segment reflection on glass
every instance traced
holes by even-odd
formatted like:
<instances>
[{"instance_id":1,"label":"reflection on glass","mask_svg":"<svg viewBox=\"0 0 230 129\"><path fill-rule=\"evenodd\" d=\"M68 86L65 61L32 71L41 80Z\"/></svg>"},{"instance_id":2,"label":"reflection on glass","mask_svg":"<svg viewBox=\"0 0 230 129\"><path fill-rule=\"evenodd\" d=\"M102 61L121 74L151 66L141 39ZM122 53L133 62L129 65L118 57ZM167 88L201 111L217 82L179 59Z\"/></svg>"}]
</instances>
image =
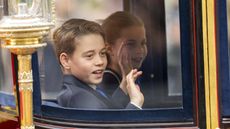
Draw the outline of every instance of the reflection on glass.
<instances>
[{"instance_id":1,"label":"reflection on glass","mask_svg":"<svg viewBox=\"0 0 230 129\"><path fill-rule=\"evenodd\" d=\"M4 11L3 4L3 0L0 0L0 20L2 18Z\"/></svg>"},{"instance_id":2,"label":"reflection on glass","mask_svg":"<svg viewBox=\"0 0 230 129\"><path fill-rule=\"evenodd\" d=\"M166 1L158 0L153 1L149 0L141 0L143 1L136 0L132 0L132 5L130 9L132 13L140 17L144 22L146 30L147 44L148 54L142 66L143 74L141 78L142 89L145 96L145 102L144 107L149 108L173 108L182 106L182 94L181 61L180 40L179 15L179 11L178 0L164 0Z\"/></svg>"},{"instance_id":3,"label":"reflection on glass","mask_svg":"<svg viewBox=\"0 0 230 129\"><path fill-rule=\"evenodd\" d=\"M13 80L12 69L11 56L10 52L6 49L2 49L0 46L0 92L6 92L12 94L13 94ZM5 12L3 7L4 5L4 1L2 0L0 0L0 20L1 20L4 13ZM1 43L1 39L0 41Z\"/></svg>"},{"instance_id":4,"label":"reflection on glass","mask_svg":"<svg viewBox=\"0 0 230 129\"><path fill-rule=\"evenodd\" d=\"M8 92L9 93L13 93L13 80L11 60L11 56L10 52L6 49L4 49L0 48L0 76L1 74L0 79L0 91Z\"/></svg>"},{"instance_id":5,"label":"reflection on glass","mask_svg":"<svg viewBox=\"0 0 230 129\"><path fill-rule=\"evenodd\" d=\"M223 115L222 116L226 122L227 124L229 120L230 119L228 119L230 115L230 97L229 93L230 89L229 85L230 75L229 77L230 69L230 0L226 0L226 7L227 29L227 33L225 33L225 24L226 21L224 20L219 23L219 25L221 29L219 29L220 34L224 33L225 34L220 36L221 38L219 39L221 44L219 49L221 52L220 57L221 55L220 63L223 63L223 60L225 64L228 63L228 65L229 71L226 71L226 67L222 67L222 65L220 65L220 71L224 70L221 75L223 76L221 80L221 92L222 106L222 110L221 110ZM222 58L227 56L225 56L225 48L223 51L222 48L226 46L225 45L225 36L227 36L228 51L228 62L226 62L227 60L226 58ZM219 9L221 13L225 11L225 8L221 9ZM225 2L221 3L221 5L225 6ZM220 17L222 18L217 18L219 19L223 19L226 17ZM220 13L217 14L220 15ZM225 14L224 12L223 14ZM224 24L222 24L223 22ZM222 38L223 36L224 38Z\"/></svg>"},{"instance_id":6,"label":"reflection on glass","mask_svg":"<svg viewBox=\"0 0 230 129\"><path fill-rule=\"evenodd\" d=\"M229 45L228 44L229 52L229 56L230 54L230 0L227 0L227 13L228 27L228 43ZM229 62L229 66L230 68L230 64ZM230 60L230 55L229 58Z\"/></svg>"},{"instance_id":7,"label":"reflection on glass","mask_svg":"<svg viewBox=\"0 0 230 129\"><path fill-rule=\"evenodd\" d=\"M177 96L182 95L182 88L181 69L181 62L180 35L180 29L179 24L180 26L179 19L179 5L178 0L165 0L166 27L167 51L167 60L168 80L168 95L171 96Z\"/></svg>"},{"instance_id":8,"label":"reflection on glass","mask_svg":"<svg viewBox=\"0 0 230 129\"><path fill-rule=\"evenodd\" d=\"M82 18L88 20L92 20L98 22L99 22L106 17L112 13L123 9L122 2L124 1L120 0L111 1L105 0L89 0L91 1L85 0L55 0L56 12L56 21L54 30L58 27L65 21L71 18ZM41 82L42 98L45 99L55 99L60 90L61 90L62 72L53 49L52 33L51 33L46 42L47 42L47 47L38 51L40 67L40 76ZM52 75L56 75L55 77Z\"/></svg>"},{"instance_id":9,"label":"reflection on glass","mask_svg":"<svg viewBox=\"0 0 230 129\"><path fill-rule=\"evenodd\" d=\"M125 40L126 44L127 54L132 60L132 67L137 68L141 67L143 71L143 76L138 79L146 101L144 108L167 108L182 107L182 82L181 59L180 33L179 12L179 6L178 4L179 0L164 0L166 1L158 0L153 1L137 0L131 0L130 8L130 12L140 17L144 22L146 30L146 41L141 41L132 37ZM82 1L84 0L55 0L57 19L56 27L58 27L65 21L70 18L81 18L100 22L112 13L123 9L123 4L121 0L112 1L102 0ZM40 73L42 88L41 86L43 99L55 99L61 88L62 75L59 64L53 51L52 40L48 39L48 47L44 48L44 52L39 52ZM140 51L133 48L142 48L139 46L146 43L148 52L147 57L134 57L133 51ZM155 7L147 10L145 9L150 5ZM57 75L57 78L53 78L53 74Z\"/></svg>"}]
</instances>

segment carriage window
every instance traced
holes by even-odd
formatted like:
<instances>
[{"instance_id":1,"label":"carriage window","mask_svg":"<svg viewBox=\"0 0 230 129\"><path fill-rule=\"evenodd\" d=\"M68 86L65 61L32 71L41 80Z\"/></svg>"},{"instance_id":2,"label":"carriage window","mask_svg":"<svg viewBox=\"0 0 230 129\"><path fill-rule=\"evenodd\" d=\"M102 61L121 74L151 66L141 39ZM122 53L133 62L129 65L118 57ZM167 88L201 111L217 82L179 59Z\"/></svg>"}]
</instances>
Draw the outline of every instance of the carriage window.
<instances>
[{"instance_id":1,"label":"carriage window","mask_svg":"<svg viewBox=\"0 0 230 129\"><path fill-rule=\"evenodd\" d=\"M144 108L163 108L182 107L182 73L183 71L181 65L181 47L180 34L179 11L179 1L170 0L160 1L141 1L133 0L132 3L133 4L130 8L130 12L140 17L144 22L146 29L147 46L148 52L147 56L142 65L143 75L141 79L141 86L143 90L145 97L145 101ZM148 4L154 7L152 9L145 9Z\"/></svg>"},{"instance_id":2,"label":"carriage window","mask_svg":"<svg viewBox=\"0 0 230 129\"><path fill-rule=\"evenodd\" d=\"M228 25L228 50L229 50L229 54L230 54L230 0L227 0L226 3L227 4L227 25ZM229 65L230 68L230 65ZM229 57L230 57L230 56ZM230 58L229 58L230 59Z\"/></svg>"},{"instance_id":3,"label":"carriage window","mask_svg":"<svg viewBox=\"0 0 230 129\"><path fill-rule=\"evenodd\" d=\"M71 18L80 18L90 20L92 20L100 23L102 19L103 19L110 14L116 11L122 10L122 4L123 4L121 0L112 1L100 0L92 0L88 1L76 0L67 0L65 1L61 0L57 0L55 1L56 11L56 22L55 27L51 32L53 31L58 27L65 21ZM62 74L61 69L59 65L59 63L56 58L56 56L53 50L53 43L50 39L51 35L47 40L47 47L38 51L39 60L40 66L40 79L42 94L43 99L56 99L57 96L61 89L62 79ZM52 75L56 75L57 76L52 76Z\"/></svg>"},{"instance_id":4,"label":"carriage window","mask_svg":"<svg viewBox=\"0 0 230 129\"><path fill-rule=\"evenodd\" d=\"M12 57L8 49L7 49L0 47L0 106L15 106L14 96L14 92L13 90L15 86L13 83L13 75L12 68L13 70L13 65L11 61ZM0 1L0 20L2 19L3 13L3 1ZM1 39L0 42L1 44Z\"/></svg>"},{"instance_id":5,"label":"carriage window","mask_svg":"<svg viewBox=\"0 0 230 129\"><path fill-rule=\"evenodd\" d=\"M182 94L182 88L181 69L181 53L180 48L181 50L180 43L180 34L179 11L179 5L178 1L168 0L170 1L165 1L166 19L166 31L167 51L167 59L168 79L168 95L171 96L181 96Z\"/></svg>"},{"instance_id":6,"label":"carriage window","mask_svg":"<svg viewBox=\"0 0 230 129\"><path fill-rule=\"evenodd\" d=\"M1 74L0 79L0 91L11 93L13 92L13 78L12 80L13 75L12 74L11 55L8 49L5 49L0 47L0 76ZM4 12L3 9L3 1L0 1L0 20L2 19L3 13Z\"/></svg>"},{"instance_id":7,"label":"carriage window","mask_svg":"<svg viewBox=\"0 0 230 129\"><path fill-rule=\"evenodd\" d=\"M88 1L76 0L67 0L69 1L56 0L56 8L57 20L56 27L58 27L65 21L70 18L81 18L95 21L101 24L103 20L111 14L117 11L127 11L138 17L144 22L146 39L143 40L146 44L147 50L146 57L137 56L131 58L134 63L132 65L133 68L138 68L143 71L143 75L136 81L140 87L141 90L144 95L145 100L143 108L147 109L158 108L183 108L182 74L189 70L183 70L181 66L182 65L181 50L182 49L181 44L179 14L179 1L172 0L144 1L133 0L128 4L120 0L113 1L99 0ZM59 63L56 58L54 53L52 40L48 37L47 42L48 44L46 48L38 52L39 60L40 80L43 100L55 100L61 90L62 84L62 77L63 77ZM142 44L142 40L140 40L132 39L127 39L127 43L131 49L129 50L140 51L134 48L133 42ZM143 60L139 58L144 58L142 64L139 63L136 67L135 62ZM145 8L150 5L155 7L147 10Z\"/></svg>"},{"instance_id":8,"label":"carriage window","mask_svg":"<svg viewBox=\"0 0 230 129\"><path fill-rule=\"evenodd\" d=\"M12 67L11 63L12 65L10 58L11 60L11 55L9 51L7 49L1 48L0 51L0 61L1 59L0 70L1 75L0 78L0 91L11 93L13 93L13 89L14 85L13 86L13 81L12 76L13 78L12 71Z\"/></svg>"},{"instance_id":9,"label":"carriage window","mask_svg":"<svg viewBox=\"0 0 230 129\"><path fill-rule=\"evenodd\" d=\"M189 0L118 0L114 1L102 0L55 0L56 12L57 17L55 26L49 35L41 40L47 43L47 47L41 48L32 55L33 85L33 107L34 121L38 124L40 123L61 126L77 127L77 125L91 127L95 126L106 127L111 126L115 127L120 124L124 127L128 127L137 124L147 127L152 125L165 127L172 123L173 127L180 124L189 125L194 125L193 114L193 94L194 76L193 74L194 70L192 66L194 53L192 46L191 13L192 8ZM90 73L90 78L85 78L81 79L94 82L89 84L99 83L98 78L102 78L102 74L110 73L113 77L113 80L108 80L109 85L105 85L108 89L100 83L100 89L92 85L85 86L88 83L83 83L74 77L66 76L68 81L79 84L79 88L76 90L77 85L72 85L71 88L62 88L64 77L61 66L55 53L52 35L55 29L71 18L80 18L95 21L105 27L104 22L108 16L118 11L125 12L136 21L132 25L113 35L122 36L119 39L110 41L106 35L106 39L112 49L107 51L104 48L104 44L95 40L102 48L97 57L105 59L110 54L115 57L112 63L118 66L114 69L108 65L105 72L98 68ZM144 97L143 110L137 110L138 104L130 106L137 106L128 110L121 110L129 103L128 95L124 93L119 95L112 101L111 97L119 85L123 73L127 73L134 68L143 71L142 75L135 80L136 85L134 84L131 90L136 89L132 95L142 97L139 93L142 92ZM0 48L0 90L6 92L12 93L14 85L14 80L18 80L13 70L17 69L17 58L12 59L11 55L8 50ZM74 92L88 91L75 95L82 97L90 98L88 101L83 98L74 102L74 104L90 104L95 106L99 106L100 110L88 107L75 108L61 105L57 99L60 94L70 89ZM83 53L84 58L91 59L90 53ZM62 100L63 103L72 104L71 99ZM85 63L71 62L75 68L75 63L84 67ZM111 26L112 28L110 32L114 32L118 26ZM128 83L130 85L133 80L129 78ZM90 99L93 97L98 98L99 104L96 99ZM2 12L0 2L0 14ZM130 94L130 89L126 92ZM111 104L106 102L116 102ZM64 58L68 60L73 58ZM123 23L128 24L125 20ZM6 2L8 0L0 0ZM121 45L113 45L119 43ZM92 47L96 45L88 45ZM97 63L94 62L93 66ZM136 87L138 85L140 89ZM119 107L119 109L113 109Z\"/></svg>"}]
</instances>

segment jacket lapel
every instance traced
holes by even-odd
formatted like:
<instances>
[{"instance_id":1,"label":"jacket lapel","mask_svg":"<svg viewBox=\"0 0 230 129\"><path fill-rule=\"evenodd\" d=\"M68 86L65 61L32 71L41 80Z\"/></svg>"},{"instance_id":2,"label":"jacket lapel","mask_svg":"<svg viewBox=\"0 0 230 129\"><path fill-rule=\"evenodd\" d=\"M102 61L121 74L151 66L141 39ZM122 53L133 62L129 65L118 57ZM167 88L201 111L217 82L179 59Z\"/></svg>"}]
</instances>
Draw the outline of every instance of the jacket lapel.
<instances>
[{"instance_id":1,"label":"jacket lapel","mask_svg":"<svg viewBox=\"0 0 230 129\"><path fill-rule=\"evenodd\" d=\"M90 92L91 93L100 100L104 102L108 107L109 108L115 108L117 107L113 104L111 99L103 96L95 90L85 83L81 81L77 78L71 75L65 75L64 78L65 78L64 81L65 79L64 83L73 83L73 86L77 86L78 87L86 90Z\"/></svg>"}]
</instances>

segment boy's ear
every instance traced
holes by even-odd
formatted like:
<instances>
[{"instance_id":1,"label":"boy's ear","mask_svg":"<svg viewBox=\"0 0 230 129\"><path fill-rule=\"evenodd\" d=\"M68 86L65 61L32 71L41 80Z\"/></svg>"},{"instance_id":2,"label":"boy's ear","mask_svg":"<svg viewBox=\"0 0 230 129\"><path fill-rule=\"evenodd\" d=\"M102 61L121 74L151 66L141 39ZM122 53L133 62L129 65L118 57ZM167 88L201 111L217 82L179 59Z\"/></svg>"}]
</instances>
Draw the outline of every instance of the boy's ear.
<instances>
[{"instance_id":1,"label":"boy's ear","mask_svg":"<svg viewBox=\"0 0 230 129\"><path fill-rule=\"evenodd\" d=\"M61 65L62 65L64 69L70 69L69 60L69 56L65 53L61 53L59 57Z\"/></svg>"}]
</instances>

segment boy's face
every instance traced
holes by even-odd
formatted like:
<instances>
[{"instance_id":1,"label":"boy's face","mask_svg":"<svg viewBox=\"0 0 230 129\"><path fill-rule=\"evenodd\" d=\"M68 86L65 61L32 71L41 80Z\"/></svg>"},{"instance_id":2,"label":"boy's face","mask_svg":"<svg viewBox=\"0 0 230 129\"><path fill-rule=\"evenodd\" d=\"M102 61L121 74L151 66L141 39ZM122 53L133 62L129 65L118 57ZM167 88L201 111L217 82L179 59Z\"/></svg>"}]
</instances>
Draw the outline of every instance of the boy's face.
<instances>
[{"instance_id":1,"label":"boy's face","mask_svg":"<svg viewBox=\"0 0 230 129\"><path fill-rule=\"evenodd\" d=\"M75 50L73 54L69 59L68 62L70 67L70 71L72 75L73 75L82 81L88 84L99 84L102 80L104 71L107 64L106 49L104 41L101 35L94 34L90 34L88 35L80 36L77 40L76 46Z\"/></svg>"},{"instance_id":2,"label":"boy's face","mask_svg":"<svg viewBox=\"0 0 230 129\"><path fill-rule=\"evenodd\" d=\"M122 51L127 54L127 57L129 61L132 68L140 68L147 54L146 37L145 28L141 26L132 26L134 27L127 28L122 31L122 37L116 41L114 48L114 52L117 53L119 52L119 46L120 48L122 44L123 46L121 47L123 47L121 51ZM118 60L120 59L115 59Z\"/></svg>"}]
</instances>

